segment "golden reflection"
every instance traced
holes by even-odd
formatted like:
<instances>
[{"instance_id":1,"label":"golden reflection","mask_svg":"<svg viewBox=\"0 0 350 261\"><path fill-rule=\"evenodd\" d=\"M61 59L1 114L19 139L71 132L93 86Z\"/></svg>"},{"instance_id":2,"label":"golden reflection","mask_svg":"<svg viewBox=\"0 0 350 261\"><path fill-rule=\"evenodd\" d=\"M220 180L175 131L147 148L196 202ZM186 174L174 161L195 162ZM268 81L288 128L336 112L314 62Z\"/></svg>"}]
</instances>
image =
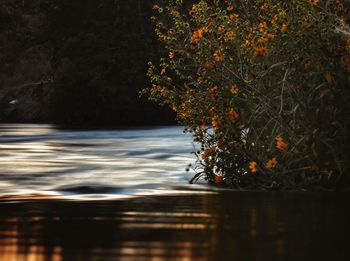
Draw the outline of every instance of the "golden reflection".
<instances>
[{"instance_id":1,"label":"golden reflection","mask_svg":"<svg viewBox=\"0 0 350 261\"><path fill-rule=\"evenodd\" d=\"M46 260L57 261L61 261L62 259L61 252L62 254L62 249L60 246L56 246L49 250L42 246L35 244L24 247L20 241L18 237L12 238L0 238L0 260L9 261L17 261L21 260L32 261L42 261ZM14 233L13 233L12 236L18 236Z\"/></svg>"},{"instance_id":2,"label":"golden reflection","mask_svg":"<svg viewBox=\"0 0 350 261\"><path fill-rule=\"evenodd\" d=\"M10 237L16 237L17 235L17 231L15 230L3 230L5 231L1 231L1 235L3 236Z\"/></svg>"},{"instance_id":3,"label":"golden reflection","mask_svg":"<svg viewBox=\"0 0 350 261\"><path fill-rule=\"evenodd\" d=\"M138 216L158 217L187 217L206 218L210 218L214 217L214 215L209 213L205 213L187 212L188 213L184 212L123 212L123 215Z\"/></svg>"},{"instance_id":4,"label":"golden reflection","mask_svg":"<svg viewBox=\"0 0 350 261\"><path fill-rule=\"evenodd\" d=\"M177 257L176 260L189 261L194 259L193 252L195 250L200 251L204 251L201 249L209 247L206 245L200 244L191 241L181 242L127 242L129 241L123 243L118 251L120 255L125 256L135 256L133 257L142 256L148 256L147 260L167 260L171 257Z\"/></svg>"},{"instance_id":5,"label":"golden reflection","mask_svg":"<svg viewBox=\"0 0 350 261\"><path fill-rule=\"evenodd\" d=\"M26 259L29 261L43 261L45 258L44 251L44 247L35 245L33 245L29 247L29 249L28 254Z\"/></svg>"},{"instance_id":6,"label":"golden reflection","mask_svg":"<svg viewBox=\"0 0 350 261\"><path fill-rule=\"evenodd\" d=\"M212 229L216 226L212 225L202 224L195 224L177 223L173 223L169 224L165 223L132 223L128 224L122 224L121 227L123 229L127 229L136 228L141 229L139 228L150 229L175 229L173 230L182 229L197 229L201 230L208 229Z\"/></svg>"},{"instance_id":7,"label":"golden reflection","mask_svg":"<svg viewBox=\"0 0 350 261\"><path fill-rule=\"evenodd\" d=\"M127 260L135 260L139 257L147 257L147 260L167 260L174 257L178 260L226 260L219 255L222 251L233 259L243 256L253 259L266 251L272 253L272 257L283 258L286 254L286 241L282 238L276 238L274 231L279 231L275 218L270 218L272 212L254 205L250 206L240 199L232 200L213 194L202 194L196 196L156 197L152 200L140 197L127 201L106 201L99 203L77 202L62 202L57 206L65 206L56 208L56 203L51 201L36 201L44 207L36 209L24 219L20 217L5 217L1 220L6 224L0 231L0 260L31 260L40 261L49 260L58 261L75 258L82 258L82 252L97 259L105 254L107 250L100 246L100 242L104 242L108 247L109 254ZM272 237L272 241L268 244L259 240L260 235ZM77 229L65 230L64 224L68 224L69 228L73 227ZM70 241L71 235L76 238L77 243ZM98 211L100 203L104 211ZM94 208L92 212L88 211L90 207ZM72 245L77 249L72 252ZM64 233L60 233L62 228Z\"/></svg>"},{"instance_id":8,"label":"golden reflection","mask_svg":"<svg viewBox=\"0 0 350 261\"><path fill-rule=\"evenodd\" d=\"M15 226L10 226L12 227L6 228L8 229L5 233L1 232L0 243L0 249L1 259L3 260L7 260L12 261L19 260L19 257L17 260L16 258L18 251L18 232L15 228ZM6 235L9 234L11 235ZM11 237L6 237L9 236Z\"/></svg>"},{"instance_id":9,"label":"golden reflection","mask_svg":"<svg viewBox=\"0 0 350 261\"><path fill-rule=\"evenodd\" d=\"M208 247L208 243L206 242L183 241L168 242L162 241L141 241L143 242L137 241L124 241L122 245L125 247L131 247L150 248L148 247L160 248L160 247L172 249L183 248L191 247L193 248Z\"/></svg>"},{"instance_id":10,"label":"golden reflection","mask_svg":"<svg viewBox=\"0 0 350 261\"><path fill-rule=\"evenodd\" d=\"M300 208L300 200L289 200L290 204L271 205L266 203L272 201L268 194L259 194L262 199L256 199L254 194L222 193L191 196L169 196L143 197L122 201L71 202L61 201L36 201L14 204L4 203L0 204L0 261L55 260L100 260L107 256L117 260L216 260L297 260L302 251L294 251L300 248L306 253L319 254L318 250L306 248L310 243L323 245L321 250L325 249L322 241L316 241L326 232L334 238L338 237L345 241L347 235L344 231L344 226L334 227L332 216L319 219L319 214L306 203L302 211L297 212ZM342 208L325 205L334 212L338 211L343 226L349 217ZM315 222L324 221L316 228ZM298 229L306 223L306 229ZM323 211L324 204L322 200L322 205L319 211ZM273 198L277 203L280 198ZM315 229L310 234L310 227Z\"/></svg>"},{"instance_id":11,"label":"golden reflection","mask_svg":"<svg viewBox=\"0 0 350 261\"><path fill-rule=\"evenodd\" d=\"M55 247L54 247L52 256L51 257L51 261L61 261L62 259L62 247L58 246L57 246Z\"/></svg>"}]
</instances>

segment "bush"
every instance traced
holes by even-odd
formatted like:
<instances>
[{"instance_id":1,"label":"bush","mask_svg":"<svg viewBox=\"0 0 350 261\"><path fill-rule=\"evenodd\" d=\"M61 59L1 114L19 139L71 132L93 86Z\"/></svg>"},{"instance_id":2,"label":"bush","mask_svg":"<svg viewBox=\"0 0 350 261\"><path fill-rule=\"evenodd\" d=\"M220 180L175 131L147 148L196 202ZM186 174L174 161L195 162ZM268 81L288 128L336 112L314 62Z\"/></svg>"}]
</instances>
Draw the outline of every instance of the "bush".
<instances>
[{"instance_id":1,"label":"bush","mask_svg":"<svg viewBox=\"0 0 350 261\"><path fill-rule=\"evenodd\" d=\"M153 18L159 40L163 43L166 56L160 60L160 66L150 64L148 74L153 85L146 91L152 99L169 106L177 113L178 120L187 126L187 131L193 133L195 141L201 143L201 150L194 153L199 158L193 168L196 172L193 182L202 177L210 183L237 188L270 189L335 188L349 186L349 153L347 149L349 142L349 98L350 54L349 5L348 1L291 0L199 1L190 6L184 5L181 0L169 0L163 5L154 5L157 15Z\"/></svg>"}]
</instances>

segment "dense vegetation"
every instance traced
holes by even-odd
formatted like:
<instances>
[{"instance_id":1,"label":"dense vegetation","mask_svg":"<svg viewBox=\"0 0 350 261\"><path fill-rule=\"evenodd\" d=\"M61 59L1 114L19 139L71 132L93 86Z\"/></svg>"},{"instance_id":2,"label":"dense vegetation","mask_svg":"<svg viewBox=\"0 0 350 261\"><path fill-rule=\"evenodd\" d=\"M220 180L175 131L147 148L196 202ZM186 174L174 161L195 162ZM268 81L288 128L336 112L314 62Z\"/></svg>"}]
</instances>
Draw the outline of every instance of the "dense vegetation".
<instances>
[{"instance_id":1,"label":"dense vegetation","mask_svg":"<svg viewBox=\"0 0 350 261\"><path fill-rule=\"evenodd\" d=\"M239 1L221 0L193 1L193 5L181 0L170 0L154 5L156 30L159 39L167 53L160 61L159 65L151 64L148 73L153 85L146 91L153 99L172 108L177 114L179 121L188 126L188 131L194 134L195 140L201 144L201 150L195 153L198 159L193 168L197 173L193 180L203 178L210 183L237 188L280 189L324 188L333 189L350 187L349 171L350 83L350 51L349 2L338 0L292 0L288 1L270 0L249 0Z\"/></svg>"},{"instance_id":2,"label":"dense vegetation","mask_svg":"<svg viewBox=\"0 0 350 261\"><path fill-rule=\"evenodd\" d=\"M79 125L119 125L171 123L174 117L170 110L159 108L145 98L139 99L139 91L149 83L146 75L148 59L159 57L159 51L150 21L153 0L131 0L127 1L99 0L88 1L80 0L0 0L0 121L40 121Z\"/></svg>"}]
</instances>

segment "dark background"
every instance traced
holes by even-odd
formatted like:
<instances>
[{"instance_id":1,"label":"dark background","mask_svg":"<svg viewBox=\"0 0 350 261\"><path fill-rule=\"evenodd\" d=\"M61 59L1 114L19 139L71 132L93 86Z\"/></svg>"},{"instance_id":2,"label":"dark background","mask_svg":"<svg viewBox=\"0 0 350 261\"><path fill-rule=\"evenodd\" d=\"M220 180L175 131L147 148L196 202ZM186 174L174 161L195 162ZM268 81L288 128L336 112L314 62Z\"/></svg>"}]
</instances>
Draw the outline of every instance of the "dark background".
<instances>
[{"instance_id":1,"label":"dark background","mask_svg":"<svg viewBox=\"0 0 350 261\"><path fill-rule=\"evenodd\" d=\"M150 19L154 0L95 0L91 1L81 0L0 0L0 122L16 122L51 123L82 126L101 125L139 125L174 124L174 114L167 109L148 101L146 97L139 97L139 91L149 85L146 73L148 60L158 62L160 51Z\"/></svg>"}]
</instances>

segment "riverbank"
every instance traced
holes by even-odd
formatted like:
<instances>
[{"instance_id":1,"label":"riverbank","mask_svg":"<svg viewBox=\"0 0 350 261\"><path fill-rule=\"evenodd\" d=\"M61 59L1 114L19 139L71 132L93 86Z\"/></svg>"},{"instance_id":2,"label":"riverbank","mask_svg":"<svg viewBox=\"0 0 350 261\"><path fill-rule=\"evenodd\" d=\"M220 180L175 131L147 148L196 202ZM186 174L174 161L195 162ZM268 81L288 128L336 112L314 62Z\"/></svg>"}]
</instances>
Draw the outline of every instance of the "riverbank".
<instances>
[{"instance_id":1,"label":"riverbank","mask_svg":"<svg viewBox=\"0 0 350 261\"><path fill-rule=\"evenodd\" d=\"M125 200L79 201L46 200L4 201L0 203L0 260L162 260L349 260L350 256L347 246L348 233L350 232L348 199L349 194L326 193L258 192L221 191L216 193L163 196L143 196Z\"/></svg>"}]
</instances>

